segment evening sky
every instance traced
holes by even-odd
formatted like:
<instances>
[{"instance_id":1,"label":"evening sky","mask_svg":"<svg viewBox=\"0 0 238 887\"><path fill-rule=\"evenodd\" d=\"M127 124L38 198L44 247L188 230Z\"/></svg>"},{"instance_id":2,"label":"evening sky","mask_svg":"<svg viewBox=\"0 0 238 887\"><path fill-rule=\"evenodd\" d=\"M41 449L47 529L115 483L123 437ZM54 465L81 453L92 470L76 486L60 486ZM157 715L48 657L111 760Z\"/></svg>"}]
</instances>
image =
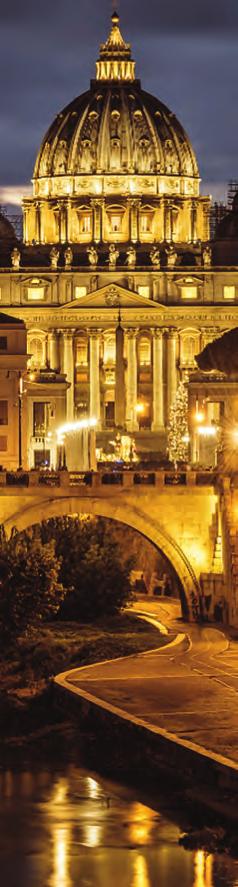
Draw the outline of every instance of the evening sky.
<instances>
[{"instance_id":1,"label":"evening sky","mask_svg":"<svg viewBox=\"0 0 238 887\"><path fill-rule=\"evenodd\" d=\"M133 56L137 63L136 71L145 89L156 95L175 112L189 134L197 155L203 182L203 191L222 198L229 178L238 178L238 55L237 51L238 31L238 0L141 0L121 0L120 10L122 35L132 43ZM76 96L88 88L90 79L94 74L99 45L107 36L111 11L110 0L33 0L0 0L0 201L4 198L4 186L13 186L13 199L30 181L36 154L44 134L55 115Z\"/></svg>"}]
</instances>

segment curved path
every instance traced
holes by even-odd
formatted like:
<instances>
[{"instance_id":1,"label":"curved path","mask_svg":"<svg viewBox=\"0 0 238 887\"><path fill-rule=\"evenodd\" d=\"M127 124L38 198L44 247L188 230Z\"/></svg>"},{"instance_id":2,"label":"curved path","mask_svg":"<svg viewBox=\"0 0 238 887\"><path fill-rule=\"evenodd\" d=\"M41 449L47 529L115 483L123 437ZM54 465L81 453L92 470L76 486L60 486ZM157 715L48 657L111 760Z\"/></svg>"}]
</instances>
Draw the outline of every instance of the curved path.
<instances>
[{"instance_id":1,"label":"curved path","mask_svg":"<svg viewBox=\"0 0 238 887\"><path fill-rule=\"evenodd\" d=\"M154 600L138 601L133 608L138 612L149 615L179 634L178 642L156 650L78 669L57 676L56 682L79 694L115 711L122 716L144 724L150 729L162 731L179 742L209 754L223 758L223 762L231 765L238 770L238 642L229 640L221 629L210 627L183 624L179 618L180 607L177 601Z\"/></svg>"}]
</instances>

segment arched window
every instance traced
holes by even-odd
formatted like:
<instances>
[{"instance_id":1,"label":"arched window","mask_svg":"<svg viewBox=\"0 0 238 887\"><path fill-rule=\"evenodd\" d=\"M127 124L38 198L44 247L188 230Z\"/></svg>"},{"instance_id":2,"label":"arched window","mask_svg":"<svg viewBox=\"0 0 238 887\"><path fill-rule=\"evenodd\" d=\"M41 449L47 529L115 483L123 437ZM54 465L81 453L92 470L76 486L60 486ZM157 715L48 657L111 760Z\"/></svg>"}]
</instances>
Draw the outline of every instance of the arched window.
<instances>
[{"instance_id":1,"label":"arched window","mask_svg":"<svg viewBox=\"0 0 238 887\"><path fill-rule=\"evenodd\" d=\"M83 366L87 366L88 362L88 343L86 337L82 336L81 337L77 337L76 342L76 366L78 367Z\"/></svg>"},{"instance_id":2,"label":"arched window","mask_svg":"<svg viewBox=\"0 0 238 887\"><path fill-rule=\"evenodd\" d=\"M112 364L114 365L116 361L116 347L115 336L112 335L107 337L104 341L104 364Z\"/></svg>"},{"instance_id":3,"label":"arched window","mask_svg":"<svg viewBox=\"0 0 238 887\"><path fill-rule=\"evenodd\" d=\"M149 366L151 362L151 343L148 337L141 337L139 340L138 346L138 350L139 366Z\"/></svg>"},{"instance_id":4,"label":"arched window","mask_svg":"<svg viewBox=\"0 0 238 887\"><path fill-rule=\"evenodd\" d=\"M45 340L36 336L28 339L28 352L31 356L29 362L29 366L32 368L37 368L39 369L44 366L45 362Z\"/></svg>"},{"instance_id":5,"label":"arched window","mask_svg":"<svg viewBox=\"0 0 238 887\"><path fill-rule=\"evenodd\" d=\"M195 354L199 353L200 347L200 338L199 333L189 333L182 336L181 343L181 362L183 366L192 367L195 365Z\"/></svg>"}]
</instances>

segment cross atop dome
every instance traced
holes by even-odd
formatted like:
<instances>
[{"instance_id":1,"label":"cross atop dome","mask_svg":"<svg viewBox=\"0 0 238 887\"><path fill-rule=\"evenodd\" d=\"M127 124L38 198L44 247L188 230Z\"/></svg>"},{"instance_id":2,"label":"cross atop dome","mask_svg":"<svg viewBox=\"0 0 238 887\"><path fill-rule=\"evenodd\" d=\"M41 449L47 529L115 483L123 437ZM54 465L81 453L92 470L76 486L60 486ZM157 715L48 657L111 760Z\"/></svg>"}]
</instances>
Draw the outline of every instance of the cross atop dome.
<instances>
[{"instance_id":1,"label":"cross atop dome","mask_svg":"<svg viewBox=\"0 0 238 887\"><path fill-rule=\"evenodd\" d=\"M114 11L111 18L112 24L110 33L106 42L100 46L100 58L96 63L96 80L102 80L131 81L135 80L135 63L131 58L131 48L130 44L125 42L122 36L119 25L119 18L118 13Z\"/></svg>"}]
</instances>

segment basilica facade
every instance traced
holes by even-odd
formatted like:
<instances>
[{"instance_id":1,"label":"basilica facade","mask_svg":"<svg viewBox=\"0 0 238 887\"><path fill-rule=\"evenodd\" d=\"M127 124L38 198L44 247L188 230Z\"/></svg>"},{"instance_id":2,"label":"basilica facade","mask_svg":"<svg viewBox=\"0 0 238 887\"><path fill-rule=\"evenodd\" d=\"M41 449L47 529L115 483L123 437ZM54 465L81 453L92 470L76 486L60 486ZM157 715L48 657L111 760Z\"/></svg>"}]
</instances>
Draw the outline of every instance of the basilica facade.
<instances>
[{"instance_id":1,"label":"basilica facade","mask_svg":"<svg viewBox=\"0 0 238 887\"><path fill-rule=\"evenodd\" d=\"M100 48L95 77L89 89L58 114L44 138L35 163L32 196L23 201L24 225L23 241L19 242L9 222L0 217L0 308L15 323L24 322L27 338L24 373L16 358L13 366L6 335L0 335L0 371L2 380L23 378L22 399L24 433L23 464L29 468L40 465L45 459L52 466L55 460L55 432L61 422L90 417L96 420L98 446L106 452L115 429L125 430L135 438L137 450L142 459L149 455L159 459L166 453L166 432L170 407L174 400L178 383L194 367L195 357L210 340L238 325L238 212L235 204L229 230L222 227L215 242L211 242L209 229L210 197L201 196L197 161L189 139L177 118L162 102L144 91L136 75L130 47L122 38L118 16L114 12L108 39ZM9 417L14 414L4 395L0 403L0 424L5 426L0 442L0 461L11 468L17 467L18 459ZM217 420L220 407L213 397L208 406L209 418ZM16 401L15 380L12 395Z\"/></svg>"}]
</instances>

